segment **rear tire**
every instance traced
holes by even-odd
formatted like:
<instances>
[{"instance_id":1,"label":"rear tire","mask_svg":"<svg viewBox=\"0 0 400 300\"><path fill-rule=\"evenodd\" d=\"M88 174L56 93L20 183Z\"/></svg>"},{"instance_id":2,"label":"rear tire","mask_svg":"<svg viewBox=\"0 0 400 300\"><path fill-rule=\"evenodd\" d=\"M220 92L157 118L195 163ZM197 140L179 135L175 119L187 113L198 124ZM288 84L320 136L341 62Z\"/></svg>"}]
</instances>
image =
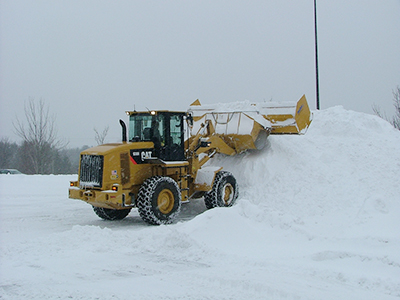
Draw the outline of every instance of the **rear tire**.
<instances>
[{"instance_id":1,"label":"rear tire","mask_svg":"<svg viewBox=\"0 0 400 300\"><path fill-rule=\"evenodd\" d=\"M101 218L105 220L121 220L123 219L130 213L131 209L124 209L120 210L110 209L99 207L93 207L95 213Z\"/></svg>"},{"instance_id":2,"label":"rear tire","mask_svg":"<svg viewBox=\"0 0 400 300\"><path fill-rule=\"evenodd\" d=\"M205 205L209 210L216 207L229 207L233 205L236 201L238 197L238 188L236 180L233 175L229 172L221 171L216 174L213 185L212 190L204 195L204 199Z\"/></svg>"},{"instance_id":3,"label":"rear tire","mask_svg":"<svg viewBox=\"0 0 400 300\"><path fill-rule=\"evenodd\" d=\"M173 222L180 213L181 205L181 195L180 190L176 182L170 177L155 176L146 180L140 188L138 194L137 205L139 214L144 221L150 224L154 225L169 224Z\"/></svg>"}]
</instances>

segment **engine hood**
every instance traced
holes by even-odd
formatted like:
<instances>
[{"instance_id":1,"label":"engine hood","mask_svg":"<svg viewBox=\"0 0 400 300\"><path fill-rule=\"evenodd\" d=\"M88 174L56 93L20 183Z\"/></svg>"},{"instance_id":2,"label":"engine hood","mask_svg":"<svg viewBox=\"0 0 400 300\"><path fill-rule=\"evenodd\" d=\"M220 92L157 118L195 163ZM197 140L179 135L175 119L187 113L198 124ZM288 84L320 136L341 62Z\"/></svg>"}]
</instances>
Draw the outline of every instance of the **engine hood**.
<instances>
[{"instance_id":1,"label":"engine hood","mask_svg":"<svg viewBox=\"0 0 400 300\"><path fill-rule=\"evenodd\" d=\"M136 142L132 143L113 143L105 144L93 147L85 150L81 152L81 154L98 155L106 155L118 151L116 152L121 152L128 151L133 149L150 148L154 148L154 144L151 142Z\"/></svg>"}]
</instances>

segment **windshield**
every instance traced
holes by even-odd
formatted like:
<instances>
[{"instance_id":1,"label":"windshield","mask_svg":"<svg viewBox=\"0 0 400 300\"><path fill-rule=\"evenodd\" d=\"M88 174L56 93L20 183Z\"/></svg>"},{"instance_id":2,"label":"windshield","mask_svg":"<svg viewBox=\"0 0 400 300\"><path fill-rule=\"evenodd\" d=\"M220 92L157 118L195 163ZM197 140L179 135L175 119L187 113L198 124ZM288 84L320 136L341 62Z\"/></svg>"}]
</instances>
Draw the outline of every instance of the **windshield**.
<instances>
[{"instance_id":1,"label":"windshield","mask_svg":"<svg viewBox=\"0 0 400 300\"><path fill-rule=\"evenodd\" d=\"M129 125L129 141L133 142L142 141L153 141L155 136L160 142L164 142L164 117L165 116L161 115L139 114L137 115L131 115Z\"/></svg>"}]
</instances>

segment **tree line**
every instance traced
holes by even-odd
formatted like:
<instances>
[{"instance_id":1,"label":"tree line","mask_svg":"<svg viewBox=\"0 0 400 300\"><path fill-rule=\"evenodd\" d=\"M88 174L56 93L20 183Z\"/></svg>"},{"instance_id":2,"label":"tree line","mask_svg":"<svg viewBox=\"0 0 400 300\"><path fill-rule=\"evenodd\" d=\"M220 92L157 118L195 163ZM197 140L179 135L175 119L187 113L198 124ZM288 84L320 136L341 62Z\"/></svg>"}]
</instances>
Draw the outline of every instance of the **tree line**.
<instances>
[{"instance_id":1,"label":"tree line","mask_svg":"<svg viewBox=\"0 0 400 300\"><path fill-rule=\"evenodd\" d=\"M90 146L86 146L68 149L60 149L53 147L49 144L35 145L36 144L23 141L20 145L5 138L0 139L0 169L16 169L25 174L77 174L79 167L79 154Z\"/></svg>"},{"instance_id":2,"label":"tree line","mask_svg":"<svg viewBox=\"0 0 400 300\"><path fill-rule=\"evenodd\" d=\"M77 174L79 166L79 156L80 152L90 147L84 146L80 148L68 149L66 147L68 143L57 138L57 132L55 124L55 117L49 114L49 109L45 104L43 100L37 102L33 99L29 99L24 108L25 116L23 121L17 117L15 123L13 123L16 134L23 140L20 144L12 142L5 138L0 139L0 169L16 169L25 174ZM107 132L103 132L102 140L103 142ZM100 134L96 132L97 139Z\"/></svg>"}]
</instances>

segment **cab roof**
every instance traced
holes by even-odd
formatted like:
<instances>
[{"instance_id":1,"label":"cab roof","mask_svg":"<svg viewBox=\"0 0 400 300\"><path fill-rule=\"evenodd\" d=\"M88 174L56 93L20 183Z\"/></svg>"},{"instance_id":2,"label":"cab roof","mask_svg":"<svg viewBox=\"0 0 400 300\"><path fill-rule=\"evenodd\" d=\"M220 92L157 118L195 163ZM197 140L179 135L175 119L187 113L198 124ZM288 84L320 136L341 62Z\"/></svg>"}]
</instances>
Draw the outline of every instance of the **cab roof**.
<instances>
[{"instance_id":1,"label":"cab roof","mask_svg":"<svg viewBox=\"0 0 400 300\"><path fill-rule=\"evenodd\" d=\"M135 115L141 115L139 114L148 115L153 115L169 113L174 114L187 114L187 112L185 111L178 111L160 110L154 110L150 111L126 111L126 113L128 116Z\"/></svg>"}]
</instances>

